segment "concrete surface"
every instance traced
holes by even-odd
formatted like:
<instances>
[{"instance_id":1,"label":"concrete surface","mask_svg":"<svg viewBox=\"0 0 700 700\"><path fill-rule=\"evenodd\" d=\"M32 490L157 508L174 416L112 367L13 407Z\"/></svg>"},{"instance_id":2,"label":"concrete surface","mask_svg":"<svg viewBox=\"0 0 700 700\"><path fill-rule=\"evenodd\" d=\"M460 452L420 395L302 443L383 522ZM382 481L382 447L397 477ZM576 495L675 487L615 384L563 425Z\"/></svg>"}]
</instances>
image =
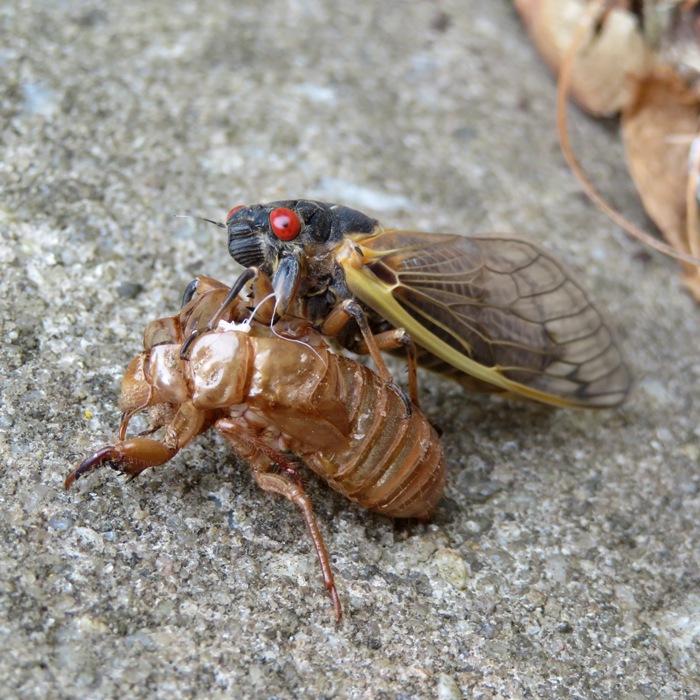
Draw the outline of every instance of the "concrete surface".
<instances>
[{"instance_id":1,"label":"concrete surface","mask_svg":"<svg viewBox=\"0 0 700 700\"><path fill-rule=\"evenodd\" d=\"M224 698L691 698L700 693L699 374L700 311L680 288L675 265L628 240L585 200L559 154L554 129L554 87L507 2L357 2L342 10L330 0L150 3L47 2L16 0L0 9L2 90L1 319L0 694L4 698ZM64 493L63 480L76 461L113 438L120 378L147 321L175 310L184 285L199 271L230 281L236 273L220 229L171 215L191 213L220 219L235 204L298 196L322 198L357 206L393 225L439 231L513 231L552 246L584 278L615 319L637 378L635 394L621 410L596 413L556 411L469 395L445 378L423 378L424 407L443 429L450 476L445 498L432 525L397 525L356 508L310 477L308 487L332 556L347 619L336 627L299 514L291 505L255 489L248 472L213 435L201 440L169 466L128 485L107 469ZM636 221L645 222L625 171L615 125L572 114L575 142L599 188Z\"/></svg>"}]
</instances>

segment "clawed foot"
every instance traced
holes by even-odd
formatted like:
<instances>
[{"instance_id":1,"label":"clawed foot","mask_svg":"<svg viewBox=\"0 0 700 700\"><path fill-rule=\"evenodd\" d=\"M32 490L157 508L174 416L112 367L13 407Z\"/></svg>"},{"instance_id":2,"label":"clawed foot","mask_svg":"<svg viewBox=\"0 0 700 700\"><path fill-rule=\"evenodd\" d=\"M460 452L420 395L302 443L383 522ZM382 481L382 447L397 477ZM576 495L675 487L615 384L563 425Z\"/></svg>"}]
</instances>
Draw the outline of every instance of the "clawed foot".
<instances>
[{"instance_id":1,"label":"clawed foot","mask_svg":"<svg viewBox=\"0 0 700 700\"><path fill-rule=\"evenodd\" d=\"M176 453L177 449L170 448L158 441L145 438L137 438L121 442L114 446L103 447L83 460L68 476L65 481L65 488L69 489L73 482L101 467L108 466L127 475L133 479L146 469L164 464Z\"/></svg>"}]
</instances>

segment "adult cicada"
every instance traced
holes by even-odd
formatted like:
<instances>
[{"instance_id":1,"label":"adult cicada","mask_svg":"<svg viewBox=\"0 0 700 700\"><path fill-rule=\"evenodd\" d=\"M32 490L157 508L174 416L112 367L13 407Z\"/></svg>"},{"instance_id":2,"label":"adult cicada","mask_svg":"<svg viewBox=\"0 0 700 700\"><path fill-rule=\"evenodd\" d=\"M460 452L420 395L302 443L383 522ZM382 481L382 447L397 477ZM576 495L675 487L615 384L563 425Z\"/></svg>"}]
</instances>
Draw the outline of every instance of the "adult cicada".
<instances>
[{"instance_id":1,"label":"adult cicada","mask_svg":"<svg viewBox=\"0 0 700 700\"><path fill-rule=\"evenodd\" d=\"M335 336L346 349L371 353L384 380L391 379L378 351L404 344L411 346L421 365L454 375L471 388L516 396L564 407L608 408L622 403L630 389L630 375L609 323L593 304L584 288L551 253L530 242L507 236L466 236L385 229L377 220L344 206L307 200L294 200L234 207L227 216L228 244L232 257L247 269L234 286L237 290L252 278L267 278L275 295L277 318L288 313L308 319L325 335ZM415 402L416 392L414 383L410 389Z\"/></svg>"},{"instance_id":2,"label":"adult cicada","mask_svg":"<svg viewBox=\"0 0 700 700\"><path fill-rule=\"evenodd\" d=\"M272 329L260 323L241 323L249 313L239 298L228 304L222 322L208 332L204 328L226 297L230 289L208 278L199 278L187 296L193 296L177 315L151 322L144 333L144 351L131 362L123 379L120 405L123 415L117 441L88 456L66 479L66 489L77 479L100 467L111 466L133 478L147 469L165 464L193 439L213 426L251 467L256 483L263 489L286 497L301 509L321 565L325 586L331 592L338 620L343 614L327 552L294 456L299 457L334 489L363 507L396 518L429 519L443 492L445 476L443 454L436 431L417 409L407 418L404 403L373 371L355 361L332 354L324 340L306 321L287 317ZM148 409L151 424L149 432L127 440L127 428L134 414ZM181 345L195 331L205 331L195 335L185 361L180 356ZM159 429L162 437L150 436Z\"/></svg>"}]
</instances>

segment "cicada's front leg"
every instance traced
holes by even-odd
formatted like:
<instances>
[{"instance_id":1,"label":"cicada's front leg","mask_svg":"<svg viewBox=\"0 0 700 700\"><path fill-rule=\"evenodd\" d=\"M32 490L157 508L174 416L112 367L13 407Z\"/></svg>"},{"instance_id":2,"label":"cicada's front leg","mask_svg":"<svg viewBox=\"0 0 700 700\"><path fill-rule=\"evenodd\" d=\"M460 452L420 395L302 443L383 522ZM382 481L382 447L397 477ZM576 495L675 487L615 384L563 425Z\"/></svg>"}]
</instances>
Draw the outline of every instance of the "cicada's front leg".
<instances>
[{"instance_id":1,"label":"cicada's front leg","mask_svg":"<svg viewBox=\"0 0 700 700\"><path fill-rule=\"evenodd\" d=\"M66 478L65 489L69 488L73 482L99 468L109 466L133 478L149 468L163 465L175 456L177 452L208 426L206 422L206 412L199 410L189 401L179 408L172 421L166 426L163 440L140 437L127 440L118 440L115 445L103 447L82 461Z\"/></svg>"},{"instance_id":2,"label":"cicada's front leg","mask_svg":"<svg viewBox=\"0 0 700 700\"><path fill-rule=\"evenodd\" d=\"M170 460L177 452L178 448L170 448L159 441L146 438L136 438L131 440L121 441L115 445L103 447L83 460L78 467L69 474L65 481L66 490L77 480L97 469L105 466L109 466L128 475L133 478L149 467L159 466Z\"/></svg>"}]
</instances>

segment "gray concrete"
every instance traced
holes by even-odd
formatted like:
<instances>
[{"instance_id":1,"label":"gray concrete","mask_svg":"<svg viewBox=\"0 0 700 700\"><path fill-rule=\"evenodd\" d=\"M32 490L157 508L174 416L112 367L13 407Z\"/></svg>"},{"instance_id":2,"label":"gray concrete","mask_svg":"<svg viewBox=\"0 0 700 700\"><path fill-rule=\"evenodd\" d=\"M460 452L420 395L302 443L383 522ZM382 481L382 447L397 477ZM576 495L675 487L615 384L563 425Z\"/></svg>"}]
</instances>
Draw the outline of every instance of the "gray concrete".
<instances>
[{"instance_id":1,"label":"gray concrete","mask_svg":"<svg viewBox=\"0 0 700 700\"><path fill-rule=\"evenodd\" d=\"M507 1L382 3L360 0L345 11L329 0L202 2L63 3L15 0L0 11L2 84L0 296L1 338L0 697L59 697L690 698L700 692L699 441L700 311L680 288L674 262L646 252L616 229L584 198L560 156L554 131L554 88ZM437 230L518 232L556 249L611 311L637 377L636 391L623 409L599 413L554 411L469 395L447 379L423 377L424 406L443 429L450 476L445 498L431 526L399 526L356 508L310 477L308 486L334 562L347 619L336 627L300 517L292 506L256 489L247 471L213 435L200 440L168 466L129 485L108 469L64 493L62 481L75 462L113 437L120 378L147 321L175 310L183 286L199 271L232 281L237 270L227 257L222 230L171 215L193 213L221 219L234 204L306 195L358 206L395 226ZM624 168L616 126L573 115L574 138L595 181L628 215L645 222Z\"/></svg>"}]
</instances>

